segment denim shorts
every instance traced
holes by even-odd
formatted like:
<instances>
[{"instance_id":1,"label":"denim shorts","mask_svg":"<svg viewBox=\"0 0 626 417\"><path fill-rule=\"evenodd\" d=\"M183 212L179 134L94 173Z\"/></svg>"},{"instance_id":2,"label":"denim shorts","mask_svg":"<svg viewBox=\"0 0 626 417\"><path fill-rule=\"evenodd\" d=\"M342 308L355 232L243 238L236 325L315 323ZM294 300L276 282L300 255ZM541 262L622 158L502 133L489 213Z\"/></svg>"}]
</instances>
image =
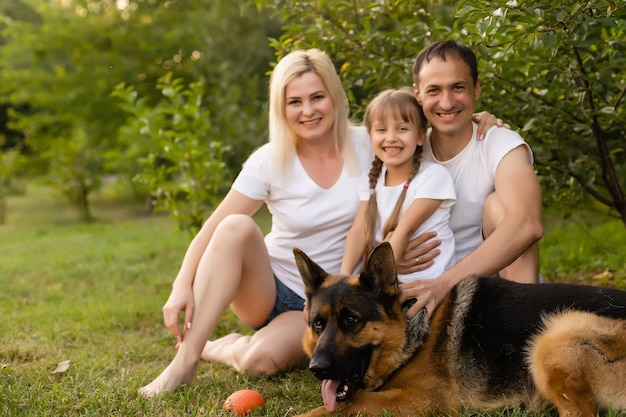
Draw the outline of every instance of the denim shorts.
<instances>
[{"instance_id":1,"label":"denim shorts","mask_svg":"<svg viewBox=\"0 0 626 417\"><path fill-rule=\"evenodd\" d=\"M304 308L304 299L298 295L286 286L278 279L274 275L274 279L276 287L276 299L274 308L267 318L264 324L263 324L255 329L257 330L263 327L276 317L284 312L297 310L301 312Z\"/></svg>"}]
</instances>

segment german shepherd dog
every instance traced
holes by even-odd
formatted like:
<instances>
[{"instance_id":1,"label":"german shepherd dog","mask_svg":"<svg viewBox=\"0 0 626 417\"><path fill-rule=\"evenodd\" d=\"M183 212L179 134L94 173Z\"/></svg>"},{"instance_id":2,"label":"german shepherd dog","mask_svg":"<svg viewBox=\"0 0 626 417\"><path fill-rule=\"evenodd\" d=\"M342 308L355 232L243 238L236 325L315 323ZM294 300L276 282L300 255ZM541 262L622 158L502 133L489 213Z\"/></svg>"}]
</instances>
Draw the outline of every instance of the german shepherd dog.
<instances>
[{"instance_id":1,"label":"german shepherd dog","mask_svg":"<svg viewBox=\"0 0 626 417\"><path fill-rule=\"evenodd\" d=\"M556 406L560 416L596 416L598 411L626 409L626 291L573 284L521 284L498 278L468 277L452 289L427 323L422 312L409 321L400 302L396 268L391 246L384 242L374 249L359 275L345 276L327 273L298 248L294 249L295 258L304 282L307 301L308 327L303 338L303 345L310 358L309 369L321 382L324 405L302 416L375 416L384 410L397 416L416 416L438 414L453 415L472 410L493 411L505 408L521 407L538 410L548 402Z\"/></svg>"}]
</instances>

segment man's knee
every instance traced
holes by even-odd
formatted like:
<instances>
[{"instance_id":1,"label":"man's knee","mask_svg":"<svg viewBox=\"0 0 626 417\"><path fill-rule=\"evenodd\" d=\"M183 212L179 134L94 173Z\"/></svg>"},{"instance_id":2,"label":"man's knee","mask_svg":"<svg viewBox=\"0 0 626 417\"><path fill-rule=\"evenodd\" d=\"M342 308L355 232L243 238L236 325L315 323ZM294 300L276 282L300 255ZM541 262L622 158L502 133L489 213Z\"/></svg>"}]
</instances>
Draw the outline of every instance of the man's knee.
<instances>
[{"instance_id":1,"label":"man's knee","mask_svg":"<svg viewBox=\"0 0 626 417\"><path fill-rule=\"evenodd\" d=\"M483 208L483 223L482 225L484 238L487 238L497 227L504 219L505 215L503 206L496 193L492 192L486 199Z\"/></svg>"}]
</instances>

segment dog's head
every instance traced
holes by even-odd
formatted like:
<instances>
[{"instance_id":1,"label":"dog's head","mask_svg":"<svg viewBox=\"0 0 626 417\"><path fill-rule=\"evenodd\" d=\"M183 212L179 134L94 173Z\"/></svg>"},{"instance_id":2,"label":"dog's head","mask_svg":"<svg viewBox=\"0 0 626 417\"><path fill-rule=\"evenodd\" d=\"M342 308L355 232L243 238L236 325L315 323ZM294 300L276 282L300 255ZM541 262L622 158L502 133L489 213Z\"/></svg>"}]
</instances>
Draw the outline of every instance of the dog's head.
<instances>
[{"instance_id":1,"label":"dog's head","mask_svg":"<svg viewBox=\"0 0 626 417\"><path fill-rule=\"evenodd\" d=\"M308 327L303 339L304 348L310 358L309 370L319 379L323 381L322 392L328 411L334 411L335 401L348 401L358 389L372 390L380 386L395 369L404 361L403 350L405 342L406 317L399 302L399 291L396 268L391 246L385 242L375 248L366 262L360 274L351 276L329 274L298 249L293 249L297 265L305 285L308 314Z\"/></svg>"}]
</instances>

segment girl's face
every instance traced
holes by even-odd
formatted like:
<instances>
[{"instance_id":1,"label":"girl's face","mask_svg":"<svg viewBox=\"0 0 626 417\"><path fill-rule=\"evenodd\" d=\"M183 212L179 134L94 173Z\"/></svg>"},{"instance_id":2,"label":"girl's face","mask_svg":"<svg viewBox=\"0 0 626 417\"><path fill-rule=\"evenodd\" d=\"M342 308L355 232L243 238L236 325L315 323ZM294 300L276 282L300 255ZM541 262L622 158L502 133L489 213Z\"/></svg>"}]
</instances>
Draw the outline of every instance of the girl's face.
<instances>
[{"instance_id":1,"label":"girl's face","mask_svg":"<svg viewBox=\"0 0 626 417\"><path fill-rule=\"evenodd\" d=\"M375 153L385 164L388 172L406 172L407 176L412 171L414 163L413 160L416 147L423 145L425 132L414 122L406 122L389 111L375 118L372 124L369 132L371 145Z\"/></svg>"},{"instance_id":2,"label":"girl's face","mask_svg":"<svg viewBox=\"0 0 626 417\"><path fill-rule=\"evenodd\" d=\"M332 131L335 120L335 108L334 103L321 78L315 72L306 72L290 81L287 85L285 91L285 115L289 127L299 140L310 141L332 138Z\"/></svg>"}]
</instances>

